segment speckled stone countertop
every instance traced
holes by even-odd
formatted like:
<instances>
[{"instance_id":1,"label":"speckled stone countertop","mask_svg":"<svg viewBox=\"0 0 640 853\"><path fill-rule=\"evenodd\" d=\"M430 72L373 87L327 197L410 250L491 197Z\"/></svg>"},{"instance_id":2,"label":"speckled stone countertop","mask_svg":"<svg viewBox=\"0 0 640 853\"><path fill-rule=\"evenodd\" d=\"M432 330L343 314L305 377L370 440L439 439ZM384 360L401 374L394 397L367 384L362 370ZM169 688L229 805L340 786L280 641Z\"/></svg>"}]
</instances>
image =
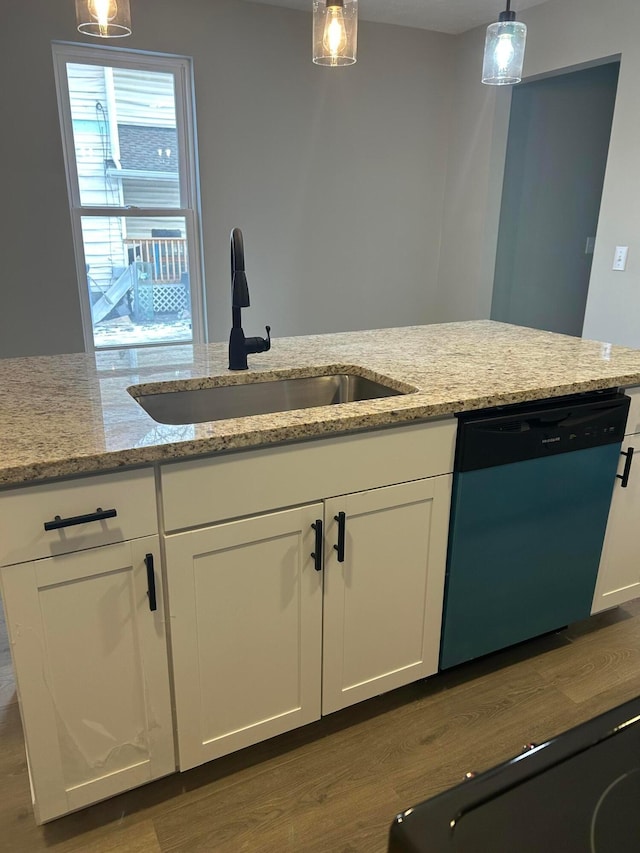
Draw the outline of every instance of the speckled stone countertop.
<instances>
[{"instance_id":1,"label":"speckled stone countertop","mask_svg":"<svg viewBox=\"0 0 640 853\"><path fill-rule=\"evenodd\" d=\"M270 352L249 356L249 372L228 372L226 344L160 347L147 350L120 350L90 355L81 354L0 360L0 485L11 485L146 464L158 461L365 429L480 408L604 388L640 384L640 351L488 321L478 321L276 339ZM173 427L156 423L133 398L126 388L170 381L180 388L263 380L284 375L308 375L348 369L371 378L382 378L410 393L381 399Z\"/></svg>"}]
</instances>

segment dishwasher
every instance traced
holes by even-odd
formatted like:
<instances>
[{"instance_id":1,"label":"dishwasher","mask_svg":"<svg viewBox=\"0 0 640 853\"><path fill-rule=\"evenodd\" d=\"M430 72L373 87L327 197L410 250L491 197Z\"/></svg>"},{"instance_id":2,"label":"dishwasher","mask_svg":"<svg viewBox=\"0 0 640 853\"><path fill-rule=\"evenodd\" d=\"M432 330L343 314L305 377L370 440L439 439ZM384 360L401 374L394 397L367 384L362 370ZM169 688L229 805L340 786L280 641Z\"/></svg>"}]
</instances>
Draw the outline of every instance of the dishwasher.
<instances>
[{"instance_id":1,"label":"dishwasher","mask_svg":"<svg viewBox=\"0 0 640 853\"><path fill-rule=\"evenodd\" d=\"M590 615L604 536L630 401L628 397L614 389L461 414L459 416L445 589L440 667L444 669L563 627Z\"/></svg>"}]
</instances>

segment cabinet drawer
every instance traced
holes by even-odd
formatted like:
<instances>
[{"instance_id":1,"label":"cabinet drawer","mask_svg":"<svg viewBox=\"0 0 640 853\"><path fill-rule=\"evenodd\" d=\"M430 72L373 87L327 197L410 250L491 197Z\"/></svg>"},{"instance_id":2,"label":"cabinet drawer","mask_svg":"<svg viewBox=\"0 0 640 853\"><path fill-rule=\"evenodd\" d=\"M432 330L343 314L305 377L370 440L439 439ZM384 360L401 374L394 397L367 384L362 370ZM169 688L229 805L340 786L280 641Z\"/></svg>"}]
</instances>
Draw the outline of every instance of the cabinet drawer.
<instances>
[{"instance_id":1,"label":"cabinet drawer","mask_svg":"<svg viewBox=\"0 0 640 853\"><path fill-rule=\"evenodd\" d=\"M9 490L0 493L0 565L6 565L68 553L154 534L157 530L157 520L154 473L152 469L141 470L95 476ZM116 516L98 520L90 520L46 531L44 525L56 519L66 520L95 514L99 507L102 511L115 510Z\"/></svg>"},{"instance_id":2,"label":"cabinet drawer","mask_svg":"<svg viewBox=\"0 0 640 853\"><path fill-rule=\"evenodd\" d=\"M627 388L625 392L631 399L630 406L625 434L635 434L640 433L640 387L634 387L632 388Z\"/></svg>"},{"instance_id":3,"label":"cabinet drawer","mask_svg":"<svg viewBox=\"0 0 640 853\"><path fill-rule=\"evenodd\" d=\"M457 422L453 417L373 432L367 432L276 447L210 457L186 462L167 463L161 466L161 483L165 530L168 532L312 502L319 499L445 474L452 471Z\"/></svg>"}]
</instances>

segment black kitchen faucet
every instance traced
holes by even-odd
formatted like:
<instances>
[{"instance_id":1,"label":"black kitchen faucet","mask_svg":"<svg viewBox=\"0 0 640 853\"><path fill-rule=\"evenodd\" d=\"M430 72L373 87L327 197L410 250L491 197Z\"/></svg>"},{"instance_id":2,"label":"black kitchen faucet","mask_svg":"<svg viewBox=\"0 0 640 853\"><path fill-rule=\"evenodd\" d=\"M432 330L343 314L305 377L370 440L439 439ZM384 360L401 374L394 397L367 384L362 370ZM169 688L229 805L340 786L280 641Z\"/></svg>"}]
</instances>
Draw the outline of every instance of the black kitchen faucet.
<instances>
[{"instance_id":1,"label":"black kitchen faucet","mask_svg":"<svg viewBox=\"0 0 640 853\"><path fill-rule=\"evenodd\" d=\"M232 326L229 342L229 370L248 370L247 354L268 351L271 345L270 326L266 325L267 338L255 337L245 337L242 327L241 309L250 305L249 294L245 268L243 237L240 228L234 228L231 234L231 275L232 297Z\"/></svg>"}]
</instances>

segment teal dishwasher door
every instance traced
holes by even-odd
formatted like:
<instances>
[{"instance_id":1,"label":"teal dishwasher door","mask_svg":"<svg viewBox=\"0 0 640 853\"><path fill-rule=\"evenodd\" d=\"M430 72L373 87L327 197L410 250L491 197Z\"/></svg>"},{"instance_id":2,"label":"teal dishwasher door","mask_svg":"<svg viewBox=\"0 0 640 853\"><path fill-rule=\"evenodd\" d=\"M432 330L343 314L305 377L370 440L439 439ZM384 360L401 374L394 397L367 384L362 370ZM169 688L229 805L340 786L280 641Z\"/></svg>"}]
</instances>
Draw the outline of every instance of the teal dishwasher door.
<instances>
[{"instance_id":1,"label":"teal dishwasher door","mask_svg":"<svg viewBox=\"0 0 640 853\"><path fill-rule=\"evenodd\" d=\"M455 474L454 481L440 664L441 670L564 626L589 616L621 445L617 443Z\"/></svg>"}]
</instances>

